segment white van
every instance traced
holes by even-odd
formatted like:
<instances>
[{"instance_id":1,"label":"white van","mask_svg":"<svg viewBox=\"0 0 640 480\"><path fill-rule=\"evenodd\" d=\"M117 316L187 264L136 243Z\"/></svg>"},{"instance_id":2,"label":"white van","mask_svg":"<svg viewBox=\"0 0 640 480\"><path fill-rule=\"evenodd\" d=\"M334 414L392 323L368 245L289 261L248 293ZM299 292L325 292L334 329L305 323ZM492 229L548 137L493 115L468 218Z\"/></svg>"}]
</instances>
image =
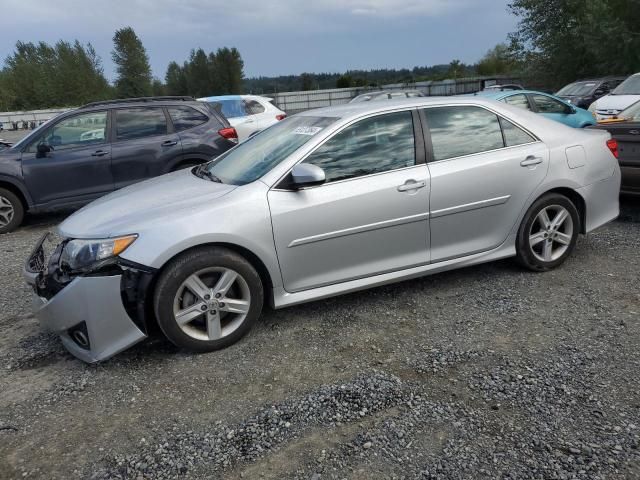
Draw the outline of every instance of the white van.
<instances>
[{"instance_id":1,"label":"white van","mask_svg":"<svg viewBox=\"0 0 640 480\"><path fill-rule=\"evenodd\" d=\"M596 117L598 121L611 118L617 116L620 112L636 102L640 100L640 73L636 73L628 78L617 87L609 94L592 103L589 109Z\"/></svg>"}]
</instances>

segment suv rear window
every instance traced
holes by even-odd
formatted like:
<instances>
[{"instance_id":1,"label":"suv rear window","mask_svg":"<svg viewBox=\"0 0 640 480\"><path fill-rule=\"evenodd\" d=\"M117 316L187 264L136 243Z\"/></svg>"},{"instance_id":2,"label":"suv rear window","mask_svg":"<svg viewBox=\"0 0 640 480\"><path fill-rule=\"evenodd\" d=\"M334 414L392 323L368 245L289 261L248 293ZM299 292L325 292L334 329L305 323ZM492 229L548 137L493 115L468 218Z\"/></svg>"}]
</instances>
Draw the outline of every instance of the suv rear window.
<instances>
[{"instance_id":1,"label":"suv rear window","mask_svg":"<svg viewBox=\"0 0 640 480\"><path fill-rule=\"evenodd\" d=\"M167 122L162 108L150 108L141 107L137 108L115 109L116 125L116 140L129 140L146 137L167 134Z\"/></svg>"},{"instance_id":2,"label":"suv rear window","mask_svg":"<svg viewBox=\"0 0 640 480\"><path fill-rule=\"evenodd\" d=\"M207 116L191 107L183 106L178 106L176 107L168 107L168 111L172 121L175 131L182 131L205 123L209 120Z\"/></svg>"}]
</instances>

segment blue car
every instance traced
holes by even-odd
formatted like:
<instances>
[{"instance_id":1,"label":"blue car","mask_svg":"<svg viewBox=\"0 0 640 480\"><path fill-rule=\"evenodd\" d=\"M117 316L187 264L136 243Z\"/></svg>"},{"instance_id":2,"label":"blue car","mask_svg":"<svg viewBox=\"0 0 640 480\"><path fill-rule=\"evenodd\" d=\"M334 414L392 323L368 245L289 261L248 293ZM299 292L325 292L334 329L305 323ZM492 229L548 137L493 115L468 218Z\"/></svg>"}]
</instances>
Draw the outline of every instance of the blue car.
<instances>
[{"instance_id":1,"label":"blue car","mask_svg":"<svg viewBox=\"0 0 640 480\"><path fill-rule=\"evenodd\" d=\"M593 115L588 111L570 104L559 98L543 92L524 90L517 90L513 91L487 92L480 92L475 95L477 95L497 100L518 107L538 113L569 126L577 128L583 128L597 123Z\"/></svg>"}]
</instances>

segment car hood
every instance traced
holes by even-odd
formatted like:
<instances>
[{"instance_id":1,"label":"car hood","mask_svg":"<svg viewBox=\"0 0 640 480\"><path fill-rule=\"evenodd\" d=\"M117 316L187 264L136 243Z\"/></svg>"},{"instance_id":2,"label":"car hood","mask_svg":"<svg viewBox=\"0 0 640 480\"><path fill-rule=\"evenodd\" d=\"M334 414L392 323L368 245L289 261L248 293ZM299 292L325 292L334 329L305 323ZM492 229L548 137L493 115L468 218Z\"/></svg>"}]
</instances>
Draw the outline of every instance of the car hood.
<instances>
[{"instance_id":1,"label":"car hood","mask_svg":"<svg viewBox=\"0 0 640 480\"><path fill-rule=\"evenodd\" d=\"M196 177L189 169L165 175L130 186L110 194L91 203L67 218L58 228L59 233L66 238L102 238L138 232L142 228L150 223L167 222L176 216L182 216L211 204L210 202L234 190L237 186L218 183Z\"/></svg>"},{"instance_id":2,"label":"car hood","mask_svg":"<svg viewBox=\"0 0 640 480\"><path fill-rule=\"evenodd\" d=\"M595 102L595 108L598 110L615 110L620 111L625 109L632 104L640 100L640 95L606 95Z\"/></svg>"}]
</instances>

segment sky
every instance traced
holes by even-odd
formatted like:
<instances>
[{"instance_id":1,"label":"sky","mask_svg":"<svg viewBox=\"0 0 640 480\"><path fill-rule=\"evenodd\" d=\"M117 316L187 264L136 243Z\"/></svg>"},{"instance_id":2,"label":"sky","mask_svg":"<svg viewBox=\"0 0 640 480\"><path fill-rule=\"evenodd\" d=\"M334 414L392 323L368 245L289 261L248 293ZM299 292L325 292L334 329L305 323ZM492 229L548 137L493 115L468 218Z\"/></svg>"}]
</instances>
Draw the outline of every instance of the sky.
<instances>
[{"instance_id":1,"label":"sky","mask_svg":"<svg viewBox=\"0 0 640 480\"><path fill-rule=\"evenodd\" d=\"M131 25L141 39L148 53L154 76L163 80L169 61L186 61L191 49L200 47L208 52L224 46L238 48L244 60L246 77L325 72L341 72L352 69L400 68L448 63L455 58L467 63L476 62L492 47L506 39L508 33L515 29L516 19L507 10L507 0L178 0L0 0L0 11L10 16L1 24L0 60L12 54L16 41L54 43L59 40L90 42L102 59L105 75L112 81L114 77L114 66L111 60L112 38L116 29Z\"/></svg>"}]
</instances>

